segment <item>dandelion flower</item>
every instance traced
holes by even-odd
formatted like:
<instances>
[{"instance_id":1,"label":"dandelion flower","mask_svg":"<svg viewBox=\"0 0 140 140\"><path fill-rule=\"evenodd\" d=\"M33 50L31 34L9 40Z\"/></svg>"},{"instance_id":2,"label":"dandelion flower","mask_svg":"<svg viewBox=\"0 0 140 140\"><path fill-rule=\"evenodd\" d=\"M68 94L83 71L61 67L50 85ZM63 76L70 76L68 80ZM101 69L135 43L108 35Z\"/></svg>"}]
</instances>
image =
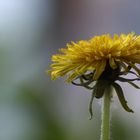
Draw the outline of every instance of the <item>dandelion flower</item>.
<instances>
[{"instance_id":1,"label":"dandelion flower","mask_svg":"<svg viewBox=\"0 0 140 140\"><path fill-rule=\"evenodd\" d=\"M105 34L100 36L96 36L88 40L83 40L76 42L72 42L65 47L60 49L60 53L52 56L53 63L51 66L51 70L49 71L53 80L59 77L63 76L67 76L67 82L70 82L78 86L82 86L86 88L94 90L93 94L97 99L102 97L107 86L110 85L115 89L121 103L124 109L129 112L133 112L127 105L123 93L122 89L118 83L116 83L117 80L121 82L127 82L133 86L139 88L133 81L140 80L139 76L140 74L140 70L136 64L140 64L140 35L136 36L133 32L128 34L124 34L111 36L110 34ZM135 75L135 79L127 79L121 76L129 74L129 73ZM74 82L78 80L81 82ZM93 86L92 83L96 83Z\"/></svg>"}]
</instances>

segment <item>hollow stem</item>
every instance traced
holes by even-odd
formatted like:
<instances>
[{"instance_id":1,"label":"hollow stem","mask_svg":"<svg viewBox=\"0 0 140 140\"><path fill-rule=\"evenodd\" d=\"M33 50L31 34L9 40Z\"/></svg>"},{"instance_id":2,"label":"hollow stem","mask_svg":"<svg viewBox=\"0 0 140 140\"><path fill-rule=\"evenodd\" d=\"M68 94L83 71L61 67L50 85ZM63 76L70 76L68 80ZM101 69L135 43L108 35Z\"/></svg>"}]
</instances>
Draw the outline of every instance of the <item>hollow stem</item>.
<instances>
[{"instance_id":1,"label":"hollow stem","mask_svg":"<svg viewBox=\"0 0 140 140\"><path fill-rule=\"evenodd\" d=\"M102 116L101 129L101 133L100 140L110 140L110 105L111 91L111 87L109 87L111 86L107 87L104 94L102 106L102 109L101 116L102 114L101 118Z\"/></svg>"}]
</instances>

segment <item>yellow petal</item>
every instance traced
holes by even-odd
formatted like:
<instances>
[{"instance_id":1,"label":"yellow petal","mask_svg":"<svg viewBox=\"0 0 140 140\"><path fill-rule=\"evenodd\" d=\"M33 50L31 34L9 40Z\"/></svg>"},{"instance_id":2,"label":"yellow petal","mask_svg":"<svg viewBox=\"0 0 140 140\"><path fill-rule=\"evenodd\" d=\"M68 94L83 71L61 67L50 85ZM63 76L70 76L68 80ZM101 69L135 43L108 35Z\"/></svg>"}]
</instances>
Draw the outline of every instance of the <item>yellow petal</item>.
<instances>
[{"instance_id":1,"label":"yellow petal","mask_svg":"<svg viewBox=\"0 0 140 140\"><path fill-rule=\"evenodd\" d=\"M95 80L97 80L105 69L106 64L106 60L101 60L103 61L99 61L96 66L96 70L94 75L93 78Z\"/></svg>"},{"instance_id":2,"label":"yellow petal","mask_svg":"<svg viewBox=\"0 0 140 140\"><path fill-rule=\"evenodd\" d=\"M109 58L109 63L112 69L116 69L117 67L116 62L115 64L114 58Z\"/></svg>"}]
</instances>

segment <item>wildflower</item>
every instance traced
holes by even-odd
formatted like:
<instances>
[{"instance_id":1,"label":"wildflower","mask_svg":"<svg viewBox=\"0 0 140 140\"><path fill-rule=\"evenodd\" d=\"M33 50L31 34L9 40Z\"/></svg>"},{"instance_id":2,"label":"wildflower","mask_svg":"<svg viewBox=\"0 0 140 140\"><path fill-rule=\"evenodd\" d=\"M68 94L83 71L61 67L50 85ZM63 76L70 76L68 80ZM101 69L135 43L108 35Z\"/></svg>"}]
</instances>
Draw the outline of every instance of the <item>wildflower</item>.
<instances>
[{"instance_id":1,"label":"wildflower","mask_svg":"<svg viewBox=\"0 0 140 140\"><path fill-rule=\"evenodd\" d=\"M123 34L119 35L115 34L112 38L108 33L103 35L94 37L89 40L82 40L78 42L72 42L69 44L67 44L67 48L63 48L59 50L60 54L53 55L52 58L53 63L51 66L52 69L49 71L53 80L59 77L63 76L67 76L67 82L71 82L73 84L78 86L82 86L89 89L93 89L93 92L90 104L90 112L92 116L91 108L93 97L100 98L103 96L106 87L113 86L124 109L129 112L134 112L128 106L124 96L123 91L120 85L115 81L127 82L136 88L140 88L132 81L140 80L140 70L136 64L140 64L140 35L138 36L133 33ZM128 74L133 74L136 78L130 79L122 77Z\"/></svg>"}]
</instances>

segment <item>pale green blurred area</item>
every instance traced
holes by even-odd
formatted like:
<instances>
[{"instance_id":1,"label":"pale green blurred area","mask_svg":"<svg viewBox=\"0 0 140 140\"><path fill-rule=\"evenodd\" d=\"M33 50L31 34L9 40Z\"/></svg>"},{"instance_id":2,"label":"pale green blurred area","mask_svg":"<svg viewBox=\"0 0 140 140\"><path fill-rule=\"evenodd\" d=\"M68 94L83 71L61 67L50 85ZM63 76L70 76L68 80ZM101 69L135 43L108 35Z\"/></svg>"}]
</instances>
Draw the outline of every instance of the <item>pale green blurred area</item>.
<instances>
[{"instance_id":1,"label":"pale green blurred area","mask_svg":"<svg viewBox=\"0 0 140 140\"><path fill-rule=\"evenodd\" d=\"M134 31L139 35L140 31L139 24L140 24L139 11L140 2L138 0L134 1L129 0L51 0L0 0L0 140L99 140L100 134L100 119L101 101L94 99L94 116L92 120L89 119L88 105L91 91L68 84L65 83L63 78L52 82L50 76L45 73L46 69L50 69L49 66L51 62L51 55L55 54L59 48L64 47L67 42L83 39L87 39L97 34L109 33L113 34L122 32L126 33ZM124 111L118 101L116 96L113 98L111 110L111 136L112 140L140 140L140 105L139 101L140 97L140 91L128 86L127 84L122 84L124 92L129 105L135 112L133 115Z\"/></svg>"}]
</instances>

